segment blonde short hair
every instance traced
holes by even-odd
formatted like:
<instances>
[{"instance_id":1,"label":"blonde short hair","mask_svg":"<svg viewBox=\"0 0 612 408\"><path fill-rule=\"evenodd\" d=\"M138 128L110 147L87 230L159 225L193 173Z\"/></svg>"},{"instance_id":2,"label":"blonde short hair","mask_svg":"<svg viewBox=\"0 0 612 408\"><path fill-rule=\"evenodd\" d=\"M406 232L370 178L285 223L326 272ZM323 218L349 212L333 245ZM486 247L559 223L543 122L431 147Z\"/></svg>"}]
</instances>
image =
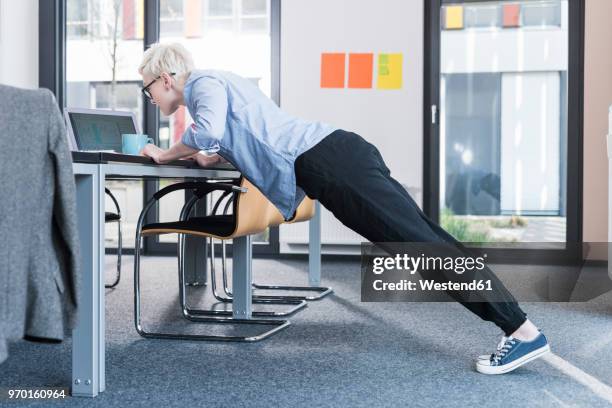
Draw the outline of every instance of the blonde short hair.
<instances>
[{"instance_id":1,"label":"blonde short hair","mask_svg":"<svg viewBox=\"0 0 612 408\"><path fill-rule=\"evenodd\" d=\"M162 74L163 72L170 73L174 72L178 78L186 78L194 68L193 60L189 51L180 43L163 44L159 43L154 43L145 52L141 63L138 70L141 75L146 75L153 78Z\"/></svg>"}]
</instances>

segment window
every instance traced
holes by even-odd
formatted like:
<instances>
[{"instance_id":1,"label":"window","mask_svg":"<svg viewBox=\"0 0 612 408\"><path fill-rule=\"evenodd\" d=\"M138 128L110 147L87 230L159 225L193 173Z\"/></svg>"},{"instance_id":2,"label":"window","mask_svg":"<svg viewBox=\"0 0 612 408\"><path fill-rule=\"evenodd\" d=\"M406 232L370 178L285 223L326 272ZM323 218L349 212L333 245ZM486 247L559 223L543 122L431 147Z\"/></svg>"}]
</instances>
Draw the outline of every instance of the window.
<instances>
[{"instance_id":1,"label":"window","mask_svg":"<svg viewBox=\"0 0 612 408\"><path fill-rule=\"evenodd\" d=\"M66 106L95 109L108 109L134 112L142 130L143 102L140 91L141 79L137 71L143 52L143 44L142 35L138 35L143 26L142 0L68 0L66 6L67 25L68 36L66 46ZM142 181L107 181L107 186L117 198L124 216L123 231L123 245L127 247L133 246L135 227L143 199ZM117 223L107 223L106 228L107 248L117 244ZM114 208L111 201L107 201L107 208Z\"/></svg>"},{"instance_id":2,"label":"window","mask_svg":"<svg viewBox=\"0 0 612 408\"><path fill-rule=\"evenodd\" d=\"M207 0L207 7L204 8L203 22L206 28L206 31L212 34L222 32L239 34L240 33L256 33L267 34L269 29L269 20L270 0Z\"/></svg>"},{"instance_id":3,"label":"window","mask_svg":"<svg viewBox=\"0 0 612 408\"><path fill-rule=\"evenodd\" d=\"M243 15L252 15L265 16L267 12L267 0L242 0L242 6L243 4L242 11Z\"/></svg>"},{"instance_id":4,"label":"window","mask_svg":"<svg viewBox=\"0 0 612 408\"><path fill-rule=\"evenodd\" d=\"M501 26L501 7L496 4L492 5L465 6L465 24L466 28L475 27L473 28L484 27L497 27Z\"/></svg>"},{"instance_id":5,"label":"window","mask_svg":"<svg viewBox=\"0 0 612 408\"><path fill-rule=\"evenodd\" d=\"M532 2L534 3L525 2L522 6L522 24L525 26L535 26L546 27L561 26L561 1L544 1L542 2Z\"/></svg>"},{"instance_id":6,"label":"window","mask_svg":"<svg viewBox=\"0 0 612 408\"><path fill-rule=\"evenodd\" d=\"M131 81L126 81L114 84L105 82L92 84L93 88L92 92L95 102L95 107L99 109L106 109L127 110L135 112L139 112L142 110L140 106L142 102L142 98L135 98L134 95L139 95L141 86L141 82Z\"/></svg>"},{"instance_id":7,"label":"window","mask_svg":"<svg viewBox=\"0 0 612 408\"><path fill-rule=\"evenodd\" d=\"M441 81L441 103L444 108L444 139L444 173L445 185L442 190L441 205L450 213L457 215L476 215L483 216L500 214L500 165L501 99L501 75L497 73L475 73L473 74L445 74Z\"/></svg>"},{"instance_id":8,"label":"window","mask_svg":"<svg viewBox=\"0 0 612 408\"><path fill-rule=\"evenodd\" d=\"M442 5L441 15L439 99L440 116L439 131L439 217L441 225L458 239L467 242L565 242L567 230L567 154L569 38L567 22L562 22L561 15L568 13L568 1L529 0L513 3L503 1L457 2Z\"/></svg>"},{"instance_id":9,"label":"window","mask_svg":"<svg viewBox=\"0 0 612 408\"><path fill-rule=\"evenodd\" d=\"M480 2L452 2L443 6L440 14L443 30L460 30L474 28L491 28L496 29L500 28L535 27L562 27L563 10L568 0L538 0L508 1L490 1L484 0Z\"/></svg>"},{"instance_id":10,"label":"window","mask_svg":"<svg viewBox=\"0 0 612 408\"><path fill-rule=\"evenodd\" d=\"M53 90L63 106L87 108L128 110L135 113L141 129L146 129L152 137L156 137L161 147L169 147L178 140L191 120L183 108L170 117L158 117L155 107L145 102L140 93L142 80L137 71L143 53L145 36L148 42L167 41L181 41L193 52L197 67L230 70L254 82L268 96L272 95L272 46L278 47L279 40L271 37L271 22L272 4L279 8L279 0L64 0L44 7L50 18L39 22L40 33L54 39L58 25L64 25L67 34L65 43L41 52L39 66L41 85ZM128 247L133 241L133 230L143 202L160 185L140 182L108 181L107 185L118 199L125 217L124 242ZM278 237L277 228L255 239L270 244L266 246L257 245L255 253L277 251ZM165 208L159 208L160 219L176 218L176 207L181 205L183 197L173 196ZM158 253L172 251L173 246L145 240L148 250ZM107 225L107 240L116 242L115 225ZM158 19L144 19L145 11ZM63 47L66 53L54 51Z\"/></svg>"},{"instance_id":11,"label":"window","mask_svg":"<svg viewBox=\"0 0 612 408\"><path fill-rule=\"evenodd\" d=\"M233 0L208 0L208 12L209 16L214 17L233 17Z\"/></svg>"},{"instance_id":12,"label":"window","mask_svg":"<svg viewBox=\"0 0 612 408\"><path fill-rule=\"evenodd\" d=\"M68 38L81 37L88 35L89 29L89 1L85 2L77 0L68 0L67 2L66 29Z\"/></svg>"},{"instance_id":13,"label":"window","mask_svg":"<svg viewBox=\"0 0 612 408\"><path fill-rule=\"evenodd\" d=\"M160 32L162 36L173 35L182 35L183 33L184 18L183 5L183 0L165 0L160 2Z\"/></svg>"},{"instance_id":14,"label":"window","mask_svg":"<svg viewBox=\"0 0 612 408\"><path fill-rule=\"evenodd\" d=\"M268 15L267 17L268 4L266 0L242 0L241 17L240 21L241 25L241 32L265 32L268 28Z\"/></svg>"}]
</instances>

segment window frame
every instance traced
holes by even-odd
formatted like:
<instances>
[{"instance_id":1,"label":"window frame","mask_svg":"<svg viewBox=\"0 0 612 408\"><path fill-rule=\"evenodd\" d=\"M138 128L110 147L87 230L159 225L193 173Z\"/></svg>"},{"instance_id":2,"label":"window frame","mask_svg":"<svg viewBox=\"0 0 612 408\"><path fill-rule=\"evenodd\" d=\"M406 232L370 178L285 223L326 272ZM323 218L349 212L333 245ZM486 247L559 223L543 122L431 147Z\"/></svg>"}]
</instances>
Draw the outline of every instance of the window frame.
<instances>
[{"instance_id":1,"label":"window frame","mask_svg":"<svg viewBox=\"0 0 612 408\"><path fill-rule=\"evenodd\" d=\"M584 84L584 36L585 6L583 0L568 0L568 75L567 104L567 124L566 167L567 184L565 189L566 209L566 249L543 249L487 248L487 254L497 262L512 264L529 264L546 263L564 258L572 261L582 259L583 253L577 253L575 249L583 244L583 216L582 212L583 194L582 190L583 176L583 140ZM449 4L484 3L498 0L424 0L424 71L423 126L423 210L434 222L439 222L440 203L439 198L440 175L439 173L440 159L439 155L440 143L439 137L441 36L441 6ZM432 124L432 108L435 104L438 108L436 114L436 123Z\"/></svg>"}]
</instances>

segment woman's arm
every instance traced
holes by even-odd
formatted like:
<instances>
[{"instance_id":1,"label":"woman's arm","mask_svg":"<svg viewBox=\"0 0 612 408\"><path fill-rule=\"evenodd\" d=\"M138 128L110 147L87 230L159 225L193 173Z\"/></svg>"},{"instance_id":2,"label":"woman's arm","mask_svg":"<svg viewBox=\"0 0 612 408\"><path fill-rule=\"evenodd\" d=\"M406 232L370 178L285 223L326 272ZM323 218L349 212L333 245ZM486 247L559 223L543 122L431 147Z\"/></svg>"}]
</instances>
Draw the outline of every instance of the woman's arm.
<instances>
[{"instance_id":1,"label":"woman's arm","mask_svg":"<svg viewBox=\"0 0 612 408\"><path fill-rule=\"evenodd\" d=\"M152 144L147 144L141 152L141 155L151 157L157 164L163 164L175 160L191 156L199 152L199 150L188 146L179 141L173 145L170 149L166 150L160 148Z\"/></svg>"},{"instance_id":2,"label":"woman's arm","mask_svg":"<svg viewBox=\"0 0 612 408\"><path fill-rule=\"evenodd\" d=\"M141 154L150 157L157 163L163 164L169 161L192 156L202 150L213 152L219 149L219 141L223 136L225 131L227 115L227 95L224 85L218 80L206 78L201 78L194 83L192 87L190 104L195 105L194 123L186 129L180 141L166 151L150 144L143 149ZM211 163L212 160L219 161L219 156L212 158L192 157L198 159L198 163Z\"/></svg>"},{"instance_id":3,"label":"woman's arm","mask_svg":"<svg viewBox=\"0 0 612 408\"><path fill-rule=\"evenodd\" d=\"M227 163L227 161L217 154L207 155L201 153L197 153L189 158L195 159L200 167L207 167L215 164L222 163Z\"/></svg>"}]
</instances>

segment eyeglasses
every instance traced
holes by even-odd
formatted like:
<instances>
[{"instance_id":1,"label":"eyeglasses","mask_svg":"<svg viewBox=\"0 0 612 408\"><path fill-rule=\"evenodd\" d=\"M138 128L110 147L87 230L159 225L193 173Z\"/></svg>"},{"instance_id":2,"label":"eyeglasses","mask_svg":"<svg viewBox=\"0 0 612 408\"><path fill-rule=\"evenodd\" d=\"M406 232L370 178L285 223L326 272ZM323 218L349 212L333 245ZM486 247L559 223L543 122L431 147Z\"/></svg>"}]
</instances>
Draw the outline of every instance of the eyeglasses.
<instances>
[{"instance_id":1,"label":"eyeglasses","mask_svg":"<svg viewBox=\"0 0 612 408\"><path fill-rule=\"evenodd\" d=\"M150 101L153 101L153 98L149 90L149 89L156 81L162 77L161 75L154 79L142 88L141 91ZM174 76L176 74L173 72L168 75Z\"/></svg>"}]
</instances>

